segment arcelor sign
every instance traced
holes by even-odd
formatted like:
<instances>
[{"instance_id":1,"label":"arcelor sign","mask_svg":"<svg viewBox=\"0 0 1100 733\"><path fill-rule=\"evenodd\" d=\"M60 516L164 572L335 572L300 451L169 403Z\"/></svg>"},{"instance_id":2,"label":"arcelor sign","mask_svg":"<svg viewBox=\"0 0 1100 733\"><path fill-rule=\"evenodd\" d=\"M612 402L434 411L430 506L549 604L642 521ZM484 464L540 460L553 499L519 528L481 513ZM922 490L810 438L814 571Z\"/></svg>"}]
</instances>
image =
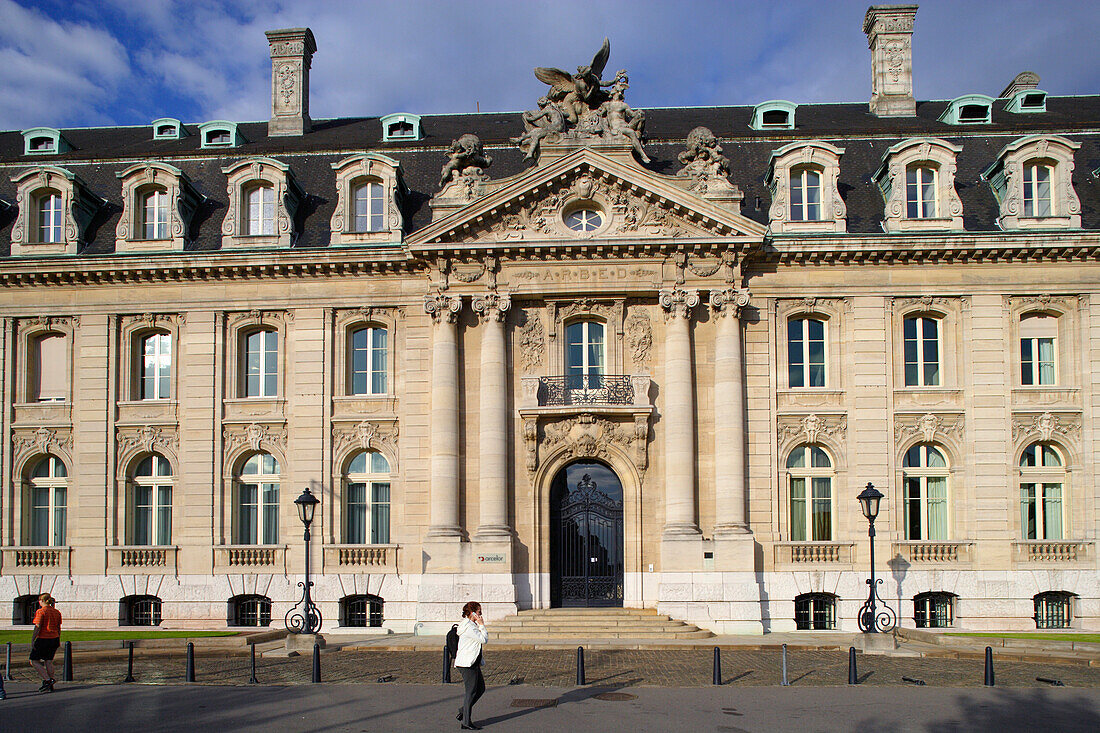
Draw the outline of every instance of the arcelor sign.
<instances>
[{"instance_id":1,"label":"arcelor sign","mask_svg":"<svg viewBox=\"0 0 1100 733\"><path fill-rule=\"evenodd\" d=\"M486 554L478 555L476 562L478 563L495 564L501 564L506 562L506 555L503 553L494 553L490 554Z\"/></svg>"}]
</instances>

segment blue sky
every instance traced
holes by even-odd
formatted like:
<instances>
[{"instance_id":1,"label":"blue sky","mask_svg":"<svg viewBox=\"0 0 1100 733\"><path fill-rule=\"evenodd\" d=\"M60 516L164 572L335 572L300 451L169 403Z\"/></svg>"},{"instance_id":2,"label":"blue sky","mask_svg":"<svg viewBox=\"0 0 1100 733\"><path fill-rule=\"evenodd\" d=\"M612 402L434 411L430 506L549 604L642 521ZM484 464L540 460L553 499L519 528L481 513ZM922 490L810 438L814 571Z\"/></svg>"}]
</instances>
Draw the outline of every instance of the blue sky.
<instances>
[{"instance_id":1,"label":"blue sky","mask_svg":"<svg viewBox=\"0 0 1100 733\"><path fill-rule=\"evenodd\" d=\"M313 118L375 116L402 110L423 114L530 109L545 87L530 72L535 65L570 69L589 60L606 34L611 40L610 74L623 67L630 72L629 102L636 107L748 104L781 97L799 103L868 100L870 91L869 54L861 27L868 2L816 0L672 2L668 0L507 1L419 0L363 2L224 0L0 0L0 129L144 124L164 115L195 123L210 119L263 120L269 116L269 63L265 29L310 26L319 42L311 79L311 111ZM934 0L920 3L914 37L915 93L918 99L943 99L974 92L997 95L1018 71L1031 70L1042 76L1041 88L1054 95L1100 93L1100 66L1095 46L1100 7L1096 0L1025 2L1021 0Z\"/></svg>"}]
</instances>

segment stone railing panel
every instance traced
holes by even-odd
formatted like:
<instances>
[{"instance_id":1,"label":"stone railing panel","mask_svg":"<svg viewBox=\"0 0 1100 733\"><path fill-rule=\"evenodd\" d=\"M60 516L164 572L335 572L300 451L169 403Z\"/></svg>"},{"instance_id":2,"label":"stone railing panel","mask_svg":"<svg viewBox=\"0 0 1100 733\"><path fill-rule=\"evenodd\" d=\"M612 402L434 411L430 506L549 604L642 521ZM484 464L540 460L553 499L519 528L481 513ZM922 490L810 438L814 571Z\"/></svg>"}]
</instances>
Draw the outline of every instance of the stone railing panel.
<instances>
[{"instance_id":1,"label":"stone railing panel","mask_svg":"<svg viewBox=\"0 0 1100 733\"><path fill-rule=\"evenodd\" d=\"M785 542L775 544L775 561L777 565L841 564L849 564L853 562L853 553L854 545L850 543L828 542Z\"/></svg>"},{"instance_id":2,"label":"stone railing panel","mask_svg":"<svg viewBox=\"0 0 1100 733\"><path fill-rule=\"evenodd\" d=\"M1021 563L1074 563L1086 561L1091 558L1093 543L1088 541L1056 540L1049 541L1019 541L1014 543L1016 562Z\"/></svg>"},{"instance_id":3,"label":"stone railing panel","mask_svg":"<svg viewBox=\"0 0 1100 733\"><path fill-rule=\"evenodd\" d=\"M174 546L117 546L107 548L108 564L108 573L131 574L177 574L177 562L178 548Z\"/></svg>"},{"instance_id":4,"label":"stone railing panel","mask_svg":"<svg viewBox=\"0 0 1100 733\"><path fill-rule=\"evenodd\" d=\"M901 555L904 559L913 564L944 564L967 563L972 561L972 543L968 542L940 541L905 541L893 543L893 556Z\"/></svg>"},{"instance_id":5,"label":"stone railing panel","mask_svg":"<svg viewBox=\"0 0 1100 733\"><path fill-rule=\"evenodd\" d=\"M324 563L326 572L396 572L398 544L374 545L343 544L339 545L325 545L324 550Z\"/></svg>"},{"instance_id":6,"label":"stone railing panel","mask_svg":"<svg viewBox=\"0 0 1100 733\"><path fill-rule=\"evenodd\" d=\"M286 545L226 545L215 547L215 565L217 569L233 572L280 572L286 575Z\"/></svg>"},{"instance_id":7,"label":"stone railing panel","mask_svg":"<svg viewBox=\"0 0 1100 733\"><path fill-rule=\"evenodd\" d=\"M2 572L9 575L16 574L69 574L72 547L4 547L2 554Z\"/></svg>"}]
</instances>

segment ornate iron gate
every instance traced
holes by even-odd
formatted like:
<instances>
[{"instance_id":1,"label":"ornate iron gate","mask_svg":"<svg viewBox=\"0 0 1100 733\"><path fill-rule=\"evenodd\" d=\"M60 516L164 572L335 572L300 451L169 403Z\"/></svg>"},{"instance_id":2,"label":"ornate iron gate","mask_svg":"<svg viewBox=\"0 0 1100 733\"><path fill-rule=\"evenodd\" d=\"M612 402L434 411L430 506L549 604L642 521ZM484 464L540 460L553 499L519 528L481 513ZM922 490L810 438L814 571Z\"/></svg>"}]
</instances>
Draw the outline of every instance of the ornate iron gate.
<instances>
[{"instance_id":1,"label":"ornate iron gate","mask_svg":"<svg viewBox=\"0 0 1100 733\"><path fill-rule=\"evenodd\" d=\"M550 497L551 545L551 605L557 607L575 607L622 606L624 569L622 488L612 472L600 463L576 463L562 469L555 478ZM598 473L605 482L613 485L600 487L590 474ZM584 471L579 481L570 486L570 476L574 476Z\"/></svg>"}]
</instances>

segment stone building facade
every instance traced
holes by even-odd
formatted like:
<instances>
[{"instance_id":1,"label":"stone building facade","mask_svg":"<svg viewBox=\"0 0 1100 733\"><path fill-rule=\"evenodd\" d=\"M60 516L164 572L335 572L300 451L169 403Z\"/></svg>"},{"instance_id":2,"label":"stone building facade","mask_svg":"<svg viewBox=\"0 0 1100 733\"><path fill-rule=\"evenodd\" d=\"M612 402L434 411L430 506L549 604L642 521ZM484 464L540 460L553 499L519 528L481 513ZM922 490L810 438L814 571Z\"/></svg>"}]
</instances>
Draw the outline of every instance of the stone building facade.
<instances>
[{"instance_id":1,"label":"stone building facade","mask_svg":"<svg viewBox=\"0 0 1100 733\"><path fill-rule=\"evenodd\" d=\"M269 123L155 121L150 127L0 132L0 594L21 624L28 597L47 590L60 599L72 624L201 627L278 623L299 599L304 546L293 498L307 485L320 499L310 564L325 628L366 625L397 631L444 629L465 599L481 599L490 619L554 604L648 606L718 632L853 628L867 592L867 526L855 496L870 481L886 495L876 524L879 594L908 626L1100 628L1098 443L1100 423L1100 181L1100 97L1049 97L1024 73L1000 96L915 102L910 45L916 6L875 6L863 21L872 54L872 103L635 110L625 103L626 75L602 82L607 44L584 75L536 69L551 90L530 113L310 120L307 78L316 43L307 28L272 31L272 117Z\"/></svg>"}]
</instances>

